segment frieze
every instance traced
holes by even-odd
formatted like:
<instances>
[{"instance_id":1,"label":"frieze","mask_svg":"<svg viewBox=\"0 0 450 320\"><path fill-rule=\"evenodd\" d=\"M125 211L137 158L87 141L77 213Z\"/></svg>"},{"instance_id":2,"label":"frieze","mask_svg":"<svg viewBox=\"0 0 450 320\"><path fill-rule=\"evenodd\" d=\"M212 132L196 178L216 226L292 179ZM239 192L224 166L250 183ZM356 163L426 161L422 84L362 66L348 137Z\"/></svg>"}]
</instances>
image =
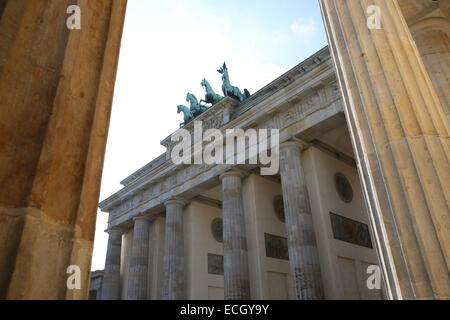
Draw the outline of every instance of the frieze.
<instances>
[{"instance_id":1,"label":"frieze","mask_svg":"<svg viewBox=\"0 0 450 320\"><path fill-rule=\"evenodd\" d=\"M292 123L298 118L296 115L295 108L292 108L288 110L281 115L282 126L286 126Z\"/></svg>"},{"instance_id":2,"label":"frieze","mask_svg":"<svg viewBox=\"0 0 450 320\"><path fill-rule=\"evenodd\" d=\"M289 255L288 251L287 238L265 233L264 236L265 240L266 256L272 258L283 260L289 260Z\"/></svg>"},{"instance_id":3,"label":"frieze","mask_svg":"<svg viewBox=\"0 0 450 320\"><path fill-rule=\"evenodd\" d=\"M214 254L208 253L208 274L219 275L224 275L223 258L223 256Z\"/></svg>"},{"instance_id":4,"label":"frieze","mask_svg":"<svg viewBox=\"0 0 450 320\"><path fill-rule=\"evenodd\" d=\"M326 106L329 102L319 104L320 99L317 95L318 94L307 97L294 106L281 113L275 113L263 123L257 126L257 128L276 129L280 129L303 119L312 113ZM153 198L167 191L197 175L205 171L209 170L210 166L205 165L197 166L189 166L181 167L167 175L165 177L162 181L156 182L149 186L147 186L148 192L151 196L146 196L145 199ZM130 205L126 208L124 203L121 207L121 212L126 212L132 208L138 207L141 202L134 205ZM167 145L168 151L166 152L171 152L172 148L175 143ZM189 130L190 123L186 128Z\"/></svg>"},{"instance_id":5,"label":"frieze","mask_svg":"<svg viewBox=\"0 0 450 320\"><path fill-rule=\"evenodd\" d=\"M257 126L258 128L275 129L280 129L305 118L312 113L326 106L329 102L323 104L319 104L315 101L320 101L319 97L310 96L301 101L301 102L282 113L274 114L263 123ZM150 186L147 186L149 196L145 197L146 201L172 189L176 186L181 184L195 176L210 169L211 166L205 165L197 165L193 166L188 166L180 167L168 174L160 181L152 183ZM139 203L132 204L122 204L120 212L124 213L139 206L143 201L139 201ZM167 145L168 149L169 153L173 145Z\"/></svg>"},{"instance_id":6,"label":"frieze","mask_svg":"<svg viewBox=\"0 0 450 320\"><path fill-rule=\"evenodd\" d=\"M261 89L250 97L237 108L233 111L232 119L235 119L248 110L276 92L288 86L296 79L317 68L317 65L327 62L331 59L329 48L325 47L317 53L299 64L288 72Z\"/></svg>"},{"instance_id":7,"label":"frieze","mask_svg":"<svg viewBox=\"0 0 450 320\"><path fill-rule=\"evenodd\" d=\"M373 248L372 244L368 225L330 212L330 216L333 235L335 239L339 240L371 249Z\"/></svg>"}]
</instances>

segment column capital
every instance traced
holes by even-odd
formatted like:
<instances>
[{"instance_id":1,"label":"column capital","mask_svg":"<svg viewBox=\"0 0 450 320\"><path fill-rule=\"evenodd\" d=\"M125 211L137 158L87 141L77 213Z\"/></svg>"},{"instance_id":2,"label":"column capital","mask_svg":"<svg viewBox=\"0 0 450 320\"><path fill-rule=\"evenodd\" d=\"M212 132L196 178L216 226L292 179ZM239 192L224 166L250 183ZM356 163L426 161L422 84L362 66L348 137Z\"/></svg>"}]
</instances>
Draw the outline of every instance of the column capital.
<instances>
[{"instance_id":1,"label":"column capital","mask_svg":"<svg viewBox=\"0 0 450 320\"><path fill-rule=\"evenodd\" d=\"M167 205L173 204L177 204L183 207L187 205L190 202L185 199L178 197L174 197L164 202L164 204L167 208Z\"/></svg>"},{"instance_id":2,"label":"column capital","mask_svg":"<svg viewBox=\"0 0 450 320\"><path fill-rule=\"evenodd\" d=\"M147 215L139 215L137 216L136 216L132 218L134 220L132 221L143 220L148 220L150 221L151 219L152 218Z\"/></svg>"},{"instance_id":3,"label":"column capital","mask_svg":"<svg viewBox=\"0 0 450 320\"><path fill-rule=\"evenodd\" d=\"M297 140L289 140L280 144L280 150L287 148L297 148L301 151L302 151L309 147L309 144L301 140Z\"/></svg>"},{"instance_id":4,"label":"column capital","mask_svg":"<svg viewBox=\"0 0 450 320\"><path fill-rule=\"evenodd\" d=\"M112 226L114 227L110 227L103 231L109 234L114 233L118 233L122 234L124 233L124 229L122 227L118 226Z\"/></svg>"},{"instance_id":5,"label":"column capital","mask_svg":"<svg viewBox=\"0 0 450 320\"><path fill-rule=\"evenodd\" d=\"M247 174L248 173L243 170L236 168L234 168L230 170L226 172L225 172L219 176L220 181L222 181L224 177L231 176L236 176L242 179L243 178L247 175Z\"/></svg>"}]
</instances>

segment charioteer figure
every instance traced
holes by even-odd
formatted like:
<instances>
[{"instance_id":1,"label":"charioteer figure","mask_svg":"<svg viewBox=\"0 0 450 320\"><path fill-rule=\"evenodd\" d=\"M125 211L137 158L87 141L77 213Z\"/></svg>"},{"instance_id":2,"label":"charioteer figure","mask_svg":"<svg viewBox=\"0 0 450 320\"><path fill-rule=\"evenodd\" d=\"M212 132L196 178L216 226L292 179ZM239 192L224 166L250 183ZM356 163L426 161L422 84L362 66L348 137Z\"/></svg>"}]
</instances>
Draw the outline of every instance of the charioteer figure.
<instances>
[{"instance_id":1,"label":"charioteer figure","mask_svg":"<svg viewBox=\"0 0 450 320\"><path fill-rule=\"evenodd\" d=\"M195 95L191 93L187 93L186 101L190 103L190 108L183 105L177 105L177 113L183 113L184 117L184 122L180 123L180 127L185 125L204 112L210 108L203 103L214 105L223 99L224 97L214 92L214 91L209 83L206 79L203 79L201 83L205 90L206 91L205 98L198 101ZM228 70L225 62L222 68L216 71L222 74L222 78L223 82L222 89L225 97L228 96L241 102L250 97L250 92L246 89L244 89L244 93L241 92L239 88L231 85L229 78Z\"/></svg>"}]
</instances>

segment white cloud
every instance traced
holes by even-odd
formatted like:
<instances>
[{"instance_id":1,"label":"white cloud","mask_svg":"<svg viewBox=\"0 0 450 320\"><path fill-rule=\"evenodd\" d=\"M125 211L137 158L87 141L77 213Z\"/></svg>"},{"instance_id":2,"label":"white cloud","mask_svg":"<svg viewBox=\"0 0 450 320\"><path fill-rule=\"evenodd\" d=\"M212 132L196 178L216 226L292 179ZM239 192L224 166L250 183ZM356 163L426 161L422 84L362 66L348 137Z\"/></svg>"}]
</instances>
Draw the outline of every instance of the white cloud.
<instances>
[{"instance_id":1,"label":"white cloud","mask_svg":"<svg viewBox=\"0 0 450 320\"><path fill-rule=\"evenodd\" d=\"M315 22L312 18L308 19L304 19L303 18L299 19L291 25L291 31L295 33L296 35L303 36L315 34L318 30L317 26Z\"/></svg>"}]
</instances>

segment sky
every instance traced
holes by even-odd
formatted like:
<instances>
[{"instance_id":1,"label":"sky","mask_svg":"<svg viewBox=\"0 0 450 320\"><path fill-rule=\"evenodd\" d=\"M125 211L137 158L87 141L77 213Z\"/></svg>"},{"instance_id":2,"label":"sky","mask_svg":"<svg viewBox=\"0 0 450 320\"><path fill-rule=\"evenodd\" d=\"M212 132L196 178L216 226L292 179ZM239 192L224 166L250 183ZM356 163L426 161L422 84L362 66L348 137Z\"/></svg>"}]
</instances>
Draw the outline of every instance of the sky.
<instances>
[{"instance_id":1,"label":"sky","mask_svg":"<svg viewBox=\"0 0 450 320\"><path fill-rule=\"evenodd\" d=\"M117 76L99 200L103 200L122 188L119 182L166 151L159 142L172 134L183 120L182 114L177 114L176 108L178 104L189 105L185 100L187 91L195 94L199 100L204 98L204 91L200 83L205 77L217 93L221 94L221 76L216 70L226 62L229 72L231 84L240 88L247 88L252 94L328 44L317 0L229 0L225 1L187 0L128 0L128 4ZM104 231L107 227L108 214L98 210L94 250L91 270L104 269L108 236Z\"/></svg>"}]
</instances>

